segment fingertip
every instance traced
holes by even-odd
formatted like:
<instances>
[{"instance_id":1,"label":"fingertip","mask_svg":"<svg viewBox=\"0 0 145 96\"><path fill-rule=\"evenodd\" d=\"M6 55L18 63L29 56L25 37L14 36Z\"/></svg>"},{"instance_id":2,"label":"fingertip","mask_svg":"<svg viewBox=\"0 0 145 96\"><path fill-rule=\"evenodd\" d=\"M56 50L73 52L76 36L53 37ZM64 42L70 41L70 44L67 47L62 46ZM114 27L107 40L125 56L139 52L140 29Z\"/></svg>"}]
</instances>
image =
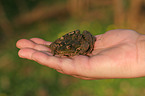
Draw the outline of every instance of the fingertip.
<instances>
[{"instance_id":1,"label":"fingertip","mask_svg":"<svg viewBox=\"0 0 145 96\"><path fill-rule=\"evenodd\" d=\"M46 41L45 40L38 38L31 38L30 40L38 44L42 44Z\"/></svg>"},{"instance_id":2,"label":"fingertip","mask_svg":"<svg viewBox=\"0 0 145 96\"><path fill-rule=\"evenodd\" d=\"M27 48L25 47L29 48L27 47L33 48L31 47L35 46L35 43L29 40L25 39L21 39L17 41L16 46L16 47L21 48Z\"/></svg>"},{"instance_id":3,"label":"fingertip","mask_svg":"<svg viewBox=\"0 0 145 96\"><path fill-rule=\"evenodd\" d=\"M18 53L19 57L23 58L32 59L32 54L36 52L37 51L33 49L29 49L28 48L24 49L19 50L19 52Z\"/></svg>"},{"instance_id":4,"label":"fingertip","mask_svg":"<svg viewBox=\"0 0 145 96\"><path fill-rule=\"evenodd\" d=\"M49 45L51 42L43 40L44 39L36 38L31 38L30 40L38 44Z\"/></svg>"},{"instance_id":5,"label":"fingertip","mask_svg":"<svg viewBox=\"0 0 145 96\"><path fill-rule=\"evenodd\" d=\"M22 49L18 51L18 56L22 58L26 58L25 57L24 49Z\"/></svg>"},{"instance_id":6,"label":"fingertip","mask_svg":"<svg viewBox=\"0 0 145 96\"><path fill-rule=\"evenodd\" d=\"M20 48L21 43L26 39L21 39L16 42L16 47L19 48Z\"/></svg>"},{"instance_id":7,"label":"fingertip","mask_svg":"<svg viewBox=\"0 0 145 96\"><path fill-rule=\"evenodd\" d=\"M18 56L22 58L23 58L23 54L22 49L18 51Z\"/></svg>"}]
</instances>

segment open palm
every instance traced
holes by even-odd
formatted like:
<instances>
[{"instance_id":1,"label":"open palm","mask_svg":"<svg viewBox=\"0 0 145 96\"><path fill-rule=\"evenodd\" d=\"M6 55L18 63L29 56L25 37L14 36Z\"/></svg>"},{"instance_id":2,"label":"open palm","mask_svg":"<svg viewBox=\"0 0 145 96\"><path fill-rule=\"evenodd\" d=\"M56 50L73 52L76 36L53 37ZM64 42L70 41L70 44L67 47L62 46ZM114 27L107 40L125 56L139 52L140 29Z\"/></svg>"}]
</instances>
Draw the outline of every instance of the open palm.
<instances>
[{"instance_id":1,"label":"open palm","mask_svg":"<svg viewBox=\"0 0 145 96\"><path fill-rule=\"evenodd\" d=\"M59 72L65 74L71 75L78 78L85 79L91 79L120 78L131 78L145 76L145 72L142 67L145 67L145 63L142 59L143 57L140 51L142 50L142 46L139 40L140 40L141 35L134 31L130 30L127 30L120 29L116 30L112 30L105 33L106 34L97 35L96 38L97 39L94 46L94 49L90 57L81 55L77 56L72 57L74 58L60 57L62 58L54 56L47 52L51 50L45 46L43 45L48 45L52 42L48 42L38 38L33 38L29 40L25 39L22 39L17 42L17 47L20 48L19 55L21 58L25 58L36 61L37 62L41 64L55 69Z\"/></svg>"}]
</instances>

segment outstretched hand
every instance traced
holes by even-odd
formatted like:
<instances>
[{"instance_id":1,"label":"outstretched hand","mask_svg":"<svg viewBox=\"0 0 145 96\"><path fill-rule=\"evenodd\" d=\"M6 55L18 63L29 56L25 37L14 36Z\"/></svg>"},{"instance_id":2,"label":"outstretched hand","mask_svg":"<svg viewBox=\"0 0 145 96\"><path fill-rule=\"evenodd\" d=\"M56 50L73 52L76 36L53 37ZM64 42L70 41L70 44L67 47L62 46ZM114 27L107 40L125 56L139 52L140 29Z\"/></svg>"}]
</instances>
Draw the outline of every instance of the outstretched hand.
<instances>
[{"instance_id":1,"label":"outstretched hand","mask_svg":"<svg viewBox=\"0 0 145 96\"><path fill-rule=\"evenodd\" d=\"M77 56L72 57L74 58L52 56L48 51L50 51L50 49L44 45L49 45L51 42L46 41L39 38L33 38L29 40L25 39L22 39L18 41L16 45L20 50L17 54L22 58L33 60L41 64L55 69L59 72L65 74L71 75L75 77L88 80L93 79L97 79L118 78L132 78L145 76L145 55L144 51L145 45L145 39L144 35L138 34L136 31L119 29L117 30L112 30L100 35L96 35L96 41L94 47L94 49L90 57L81 55Z\"/></svg>"}]
</instances>

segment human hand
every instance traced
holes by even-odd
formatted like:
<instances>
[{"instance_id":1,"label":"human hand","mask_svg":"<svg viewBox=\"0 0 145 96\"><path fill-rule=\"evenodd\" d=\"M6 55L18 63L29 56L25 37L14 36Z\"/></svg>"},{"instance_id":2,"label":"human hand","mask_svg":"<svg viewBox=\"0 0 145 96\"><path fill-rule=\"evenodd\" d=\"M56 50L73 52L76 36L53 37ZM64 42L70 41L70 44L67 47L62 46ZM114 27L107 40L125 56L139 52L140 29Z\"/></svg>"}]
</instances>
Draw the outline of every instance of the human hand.
<instances>
[{"instance_id":1,"label":"human hand","mask_svg":"<svg viewBox=\"0 0 145 96\"><path fill-rule=\"evenodd\" d=\"M33 38L29 40L25 39L22 39L18 41L16 45L20 50L17 54L22 58L33 60L41 64L55 69L59 72L65 74L71 75L75 77L88 80L93 79L98 79L119 78L132 78L145 76L145 69L144 71L145 65L145 56L144 52L145 44L145 39L144 35L142 35L134 31L130 30L127 30L119 29L117 30L112 30L100 35L96 35L97 40L96 41L94 47L94 49L90 57L81 55L77 56L72 57L74 58L52 56L48 51L50 51L50 49L44 45L48 45L52 42L48 42L43 40L39 38Z\"/></svg>"}]
</instances>

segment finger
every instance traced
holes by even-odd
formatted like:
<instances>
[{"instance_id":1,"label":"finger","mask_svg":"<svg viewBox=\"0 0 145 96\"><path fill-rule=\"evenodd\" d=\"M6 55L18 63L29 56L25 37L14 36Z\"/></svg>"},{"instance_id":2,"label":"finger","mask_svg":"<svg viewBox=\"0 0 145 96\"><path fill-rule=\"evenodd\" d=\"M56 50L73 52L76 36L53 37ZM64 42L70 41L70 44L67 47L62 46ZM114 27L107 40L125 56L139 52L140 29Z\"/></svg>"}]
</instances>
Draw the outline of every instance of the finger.
<instances>
[{"instance_id":1,"label":"finger","mask_svg":"<svg viewBox=\"0 0 145 96\"><path fill-rule=\"evenodd\" d=\"M60 69L55 70L60 73L64 74L64 72Z\"/></svg>"},{"instance_id":2,"label":"finger","mask_svg":"<svg viewBox=\"0 0 145 96\"><path fill-rule=\"evenodd\" d=\"M28 59L32 60L32 54L36 52L37 52L37 50L31 49L25 48L27 49L23 49L19 50L18 54L19 56L19 57Z\"/></svg>"},{"instance_id":3,"label":"finger","mask_svg":"<svg viewBox=\"0 0 145 96\"><path fill-rule=\"evenodd\" d=\"M40 51L45 51L50 52L50 50L47 46L41 45L36 44L33 48L34 49Z\"/></svg>"},{"instance_id":4,"label":"finger","mask_svg":"<svg viewBox=\"0 0 145 96\"><path fill-rule=\"evenodd\" d=\"M24 48L28 47L29 48L33 48L35 45L35 43L29 40L25 39L21 39L17 41L16 46L19 48Z\"/></svg>"},{"instance_id":5,"label":"finger","mask_svg":"<svg viewBox=\"0 0 145 96\"><path fill-rule=\"evenodd\" d=\"M100 35L100 37L98 34L98 37L96 36L98 38L96 43L98 44L95 44L96 48L99 48L101 46L104 48L110 47L122 42L123 43L125 43L129 40L133 40L131 39L135 40L135 38L138 38L139 34L136 32L132 30L120 29L114 29L116 30L112 30L105 32L105 33Z\"/></svg>"},{"instance_id":6,"label":"finger","mask_svg":"<svg viewBox=\"0 0 145 96\"><path fill-rule=\"evenodd\" d=\"M37 44L34 42L30 40L24 39L22 39L18 41L16 45L18 48L30 48L41 51L49 51L51 50L47 47L43 45Z\"/></svg>"},{"instance_id":7,"label":"finger","mask_svg":"<svg viewBox=\"0 0 145 96\"><path fill-rule=\"evenodd\" d=\"M36 38L31 38L30 40L38 44L49 45L51 44L51 42L43 40L44 39Z\"/></svg>"},{"instance_id":8,"label":"finger","mask_svg":"<svg viewBox=\"0 0 145 96\"><path fill-rule=\"evenodd\" d=\"M80 64L78 63L83 63L79 65L85 66L85 64L82 64L85 62L85 60L83 60L84 62L79 62L81 61L76 62L78 61L73 59L67 58L65 57L61 58L54 56L49 56L45 54L39 52L35 52L32 57L33 60L41 64L49 67L52 68L56 69L57 71L61 73L70 75L75 74L80 75L79 72L82 72L84 71L82 68L83 71L81 71L81 70L80 66L75 66L78 65ZM82 74L84 74L82 73L80 73ZM77 67L79 68L76 68ZM84 73L85 74L85 72Z\"/></svg>"},{"instance_id":9,"label":"finger","mask_svg":"<svg viewBox=\"0 0 145 96\"><path fill-rule=\"evenodd\" d=\"M94 78L84 77L84 76L72 75L72 76L80 79L89 80L97 80Z\"/></svg>"},{"instance_id":10,"label":"finger","mask_svg":"<svg viewBox=\"0 0 145 96\"><path fill-rule=\"evenodd\" d=\"M98 49L103 48L102 37L103 34L98 35L94 36L96 37L96 42L94 44L94 49Z\"/></svg>"},{"instance_id":11,"label":"finger","mask_svg":"<svg viewBox=\"0 0 145 96\"><path fill-rule=\"evenodd\" d=\"M37 62L43 65L47 66L51 68L53 68L60 72L60 73L67 74L72 75L70 74L75 74L75 70L72 61L73 63L73 60L68 58L61 58L53 56L49 56L45 54L38 52L37 52L33 54L32 59Z\"/></svg>"},{"instance_id":12,"label":"finger","mask_svg":"<svg viewBox=\"0 0 145 96\"><path fill-rule=\"evenodd\" d=\"M104 33L104 34L94 36L97 38L95 44L94 45L94 49L97 49L104 48L112 46L116 44L119 44L117 43L121 41L126 38L123 37L125 37L122 33L122 31L125 31L121 29L117 29L115 30L111 30Z\"/></svg>"},{"instance_id":13,"label":"finger","mask_svg":"<svg viewBox=\"0 0 145 96\"><path fill-rule=\"evenodd\" d=\"M45 54L44 54L41 52L36 52L30 55L33 55L31 56L32 60L33 60L41 64L49 67L52 68L56 69L57 71L64 74L72 75L76 74L74 75L88 76L89 78L90 71L91 69L89 68L88 57L86 56L77 56L71 59L72 58L61 58L54 56L49 56Z\"/></svg>"},{"instance_id":14,"label":"finger","mask_svg":"<svg viewBox=\"0 0 145 96\"><path fill-rule=\"evenodd\" d=\"M32 60L32 56L31 58L32 55L30 55L36 52L42 52L44 54L48 54L46 55L52 56L52 54L48 52L35 50L36 49L25 48L20 50L19 51L18 53L19 57L28 59Z\"/></svg>"},{"instance_id":15,"label":"finger","mask_svg":"<svg viewBox=\"0 0 145 96\"><path fill-rule=\"evenodd\" d=\"M52 56L50 56L42 52L32 49L31 49L25 48L27 49L21 49L18 54L20 54L18 55L22 58L24 58L28 59L33 60L43 65L47 66L51 68L53 68L57 70L59 69L63 71L65 75L66 74L73 74L74 70L75 72L73 65L72 66L73 62L72 64L73 61L72 60L68 58L64 58L62 59L58 57Z\"/></svg>"}]
</instances>

